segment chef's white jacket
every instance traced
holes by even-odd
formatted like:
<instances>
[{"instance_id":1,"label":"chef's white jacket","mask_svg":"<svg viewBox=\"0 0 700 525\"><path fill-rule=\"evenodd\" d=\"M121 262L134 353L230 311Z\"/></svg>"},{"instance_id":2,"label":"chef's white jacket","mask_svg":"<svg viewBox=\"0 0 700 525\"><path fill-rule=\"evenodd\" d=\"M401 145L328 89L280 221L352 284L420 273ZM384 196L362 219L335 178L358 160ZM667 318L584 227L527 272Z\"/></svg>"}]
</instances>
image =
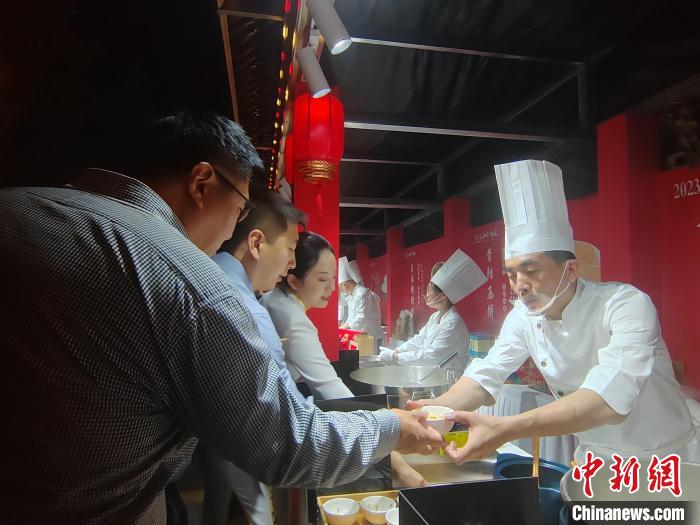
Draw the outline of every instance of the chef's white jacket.
<instances>
[{"instance_id":1,"label":"chef's white jacket","mask_svg":"<svg viewBox=\"0 0 700 525\"><path fill-rule=\"evenodd\" d=\"M469 343L469 335L466 325L454 307L450 307L440 319L440 311L434 312L420 331L413 337L396 348L399 364L416 364L433 366L453 352L458 352L458 355L446 363L445 367L461 374L467 365L467 354Z\"/></svg>"},{"instance_id":2,"label":"chef's white jacket","mask_svg":"<svg viewBox=\"0 0 700 525\"><path fill-rule=\"evenodd\" d=\"M347 305L347 316L346 323L350 329L366 333L374 336L377 341L383 340L383 331L381 325L381 313L379 297L373 292L362 285L358 284L350 295L346 297Z\"/></svg>"},{"instance_id":3,"label":"chef's white jacket","mask_svg":"<svg viewBox=\"0 0 700 525\"><path fill-rule=\"evenodd\" d=\"M347 320L348 312L348 308L347 301L343 295L344 294L339 294L338 301L338 320L339 324L343 324Z\"/></svg>"},{"instance_id":4,"label":"chef's white jacket","mask_svg":"<svg viewBox=\"0 0 700 525\"><path fill-rule=\"evenodd\" d=\"M304 380L315 397L322 399L331 399L353 397L353 393L349 389L341 380L325 354L318 336L318 330L306 314L300 301L292 294L288 294L276 288L263 296L260 301L267 309L279 336L282 340L285 357L290 373L295 381Z\"/></svg>"},{"instance_id":5,"label":"chef's white jacket","mask_svg":"<svg viewBox=\"0 0 700 525\"><path fill-rule=\"evenodd\" d=\"M605 425L578 433L580 444L575 457L581 461L588 450L608 458L614 453L629 456L647 457L677 452L684 461L700 462L700 443L683 395L675 378L668 350L662 338L655 308L648 296L631 285L616 283L594 283L579 279L575 295L564 311L561 320L549 320L546 315L528 316L526 306L518 300L505 320L499 337L485 358L473 360L463 375L475 380L496 399L505 380L531 356L557 399L582 388L598 393L615 412L628 416L621 424Z\"/></svg>"}]
</instances>

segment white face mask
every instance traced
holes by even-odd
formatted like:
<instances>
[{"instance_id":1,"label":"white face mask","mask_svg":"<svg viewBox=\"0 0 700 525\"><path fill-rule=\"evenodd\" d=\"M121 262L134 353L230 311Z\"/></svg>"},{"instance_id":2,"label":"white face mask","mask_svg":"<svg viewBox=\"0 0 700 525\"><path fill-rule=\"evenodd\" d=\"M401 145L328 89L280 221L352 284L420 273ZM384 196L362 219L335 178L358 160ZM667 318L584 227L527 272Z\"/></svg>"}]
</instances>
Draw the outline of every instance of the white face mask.
<instances>
[{"instance_id":1,"label":"white face mask","mask_svg":"<svg viewBox=\"0 0 700 525\"><path fill-rule=\"evenodd\" d=\"M427 301L425 302L426 306L433 307L437 307L445 296L445 295L446 294L442 293L436 296L432 301Z\"/></svg>"},{"instance_id":2,"label":"white face mask","mask_svg":"<svg viewBox=\"0 0 700 525\"><path fill-rule=\"evenodd\" d=\"M540 301L548 300L544 306L535 310L528 310L526 314L530 316L537 316L546 312L560 296L564 294L568 288L572 283L570 280L565 287L559 292L559 288L562 284L569 266L568 260L558 284L553 297L549 298L546 294L542 294L537 292L533 292L527 295L533 296Z\"/></svg>"}]
</instances>

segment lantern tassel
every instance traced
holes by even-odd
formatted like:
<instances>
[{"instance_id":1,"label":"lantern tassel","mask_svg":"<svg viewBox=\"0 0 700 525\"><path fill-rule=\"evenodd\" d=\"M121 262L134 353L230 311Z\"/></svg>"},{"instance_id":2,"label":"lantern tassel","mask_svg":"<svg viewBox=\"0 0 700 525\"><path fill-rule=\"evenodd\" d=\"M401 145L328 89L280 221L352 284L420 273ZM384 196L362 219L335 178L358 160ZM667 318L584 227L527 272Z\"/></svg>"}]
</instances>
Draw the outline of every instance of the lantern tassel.
<instances>
[{"instance_id":1,"label":"lantern tassel","mask_svg":"<svg viewBox=\"0 0 700 525\"><path fill-rule=\"evenodd\" d=\"M323 207L322 188L322 184L318 182L317 186L316 203L319 218L323 218Z\"/></svg>"}]
</instances>

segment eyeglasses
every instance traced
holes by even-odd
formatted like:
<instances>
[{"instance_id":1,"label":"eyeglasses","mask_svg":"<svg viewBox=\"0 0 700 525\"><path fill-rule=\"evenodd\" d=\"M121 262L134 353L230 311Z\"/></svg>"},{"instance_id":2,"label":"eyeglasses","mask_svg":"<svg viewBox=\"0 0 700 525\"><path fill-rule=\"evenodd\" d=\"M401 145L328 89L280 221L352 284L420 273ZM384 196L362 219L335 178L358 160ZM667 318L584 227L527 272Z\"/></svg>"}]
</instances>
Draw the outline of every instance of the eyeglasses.
<instances>
[{"instance_id":1,"label":"eyeglasses","mask_svg":"<svg viewBox=\"0 0 700 525\"><path fill-rule=\"evenodd\" d=\"M255 206L250 199L245 197L235 185L231 182L223 175L214 168L214 172L230 186L237 193L244 199L245 203L238 216L237 221L239 223L243 221L247 217L250 212Z\"/></svg>"}]
</instances>

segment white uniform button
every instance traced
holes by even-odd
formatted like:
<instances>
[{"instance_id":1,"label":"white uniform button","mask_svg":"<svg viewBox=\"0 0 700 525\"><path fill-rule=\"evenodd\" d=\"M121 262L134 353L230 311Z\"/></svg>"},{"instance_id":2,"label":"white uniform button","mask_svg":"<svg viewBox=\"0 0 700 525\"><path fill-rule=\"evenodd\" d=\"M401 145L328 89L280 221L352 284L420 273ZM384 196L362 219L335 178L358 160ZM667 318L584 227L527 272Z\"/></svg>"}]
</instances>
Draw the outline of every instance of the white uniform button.
<instances>
[{"instance_id":1,"label":"white uniform button","mask_svg":"<svg viewBox=\"0 0 700 525\"><path fill-rule=\"evenodd\" d=\"M545 367L547 366L547 362L548 361L544 360L540 362L541 366L541 367Z\"/></svg>"},{"instance_id":2,"label":"white uniform button","mask_svg":"<svg viewBox=\"0 0 700 525\"><path fill-rule=\"evenodd\" d=\"M538 327L536 328L541 330L542 326L541 323L538 322L536 326Z\"/></svg>"},{"instance_id":3,"label":"white uniform button","mask_svg":"<svg viewBox=\"0 0 700 525\"><path fill-rule=\"evenodd\" d=\"M557 390L557 394L559 397L563 397L564 395L564 394L560 389L558 392Z\"/></svg>"}]
</instances>

